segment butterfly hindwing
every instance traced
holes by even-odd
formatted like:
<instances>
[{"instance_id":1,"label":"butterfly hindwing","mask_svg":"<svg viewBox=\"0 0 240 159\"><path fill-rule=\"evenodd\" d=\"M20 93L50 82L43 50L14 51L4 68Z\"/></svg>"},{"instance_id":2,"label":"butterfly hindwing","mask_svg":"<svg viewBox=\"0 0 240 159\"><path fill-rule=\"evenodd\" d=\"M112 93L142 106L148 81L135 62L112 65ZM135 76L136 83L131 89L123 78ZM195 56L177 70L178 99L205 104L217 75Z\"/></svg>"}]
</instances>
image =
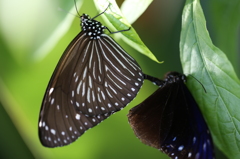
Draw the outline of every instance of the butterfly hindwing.
<instances>
[{"instance_id":1,"label":"butterfly hindwing","mask_svg":"<svg viewBox=\"0 0 240 159\"><path fill-rule=\"evenodd\" d=\"M95 126L101 122L103 120L109 117L111 114L98 115L94 117L90 117L77 111L71 103L72 102L64 100L66 95L65 93L58 91L57 90L58 94L54 94L59 97L61 97L60 100L52 100L52 99L56 99L58 97L52 96L51 103L54 104L56 101L56 107L45 107L44 113L41 114L41 118L39 122L39 136L43 145L47 147L54 147L67 145L71 143L77 139L79 137L87 130ZM65 108L67 107L68 109Z\"/></svg>"}]
</instances>

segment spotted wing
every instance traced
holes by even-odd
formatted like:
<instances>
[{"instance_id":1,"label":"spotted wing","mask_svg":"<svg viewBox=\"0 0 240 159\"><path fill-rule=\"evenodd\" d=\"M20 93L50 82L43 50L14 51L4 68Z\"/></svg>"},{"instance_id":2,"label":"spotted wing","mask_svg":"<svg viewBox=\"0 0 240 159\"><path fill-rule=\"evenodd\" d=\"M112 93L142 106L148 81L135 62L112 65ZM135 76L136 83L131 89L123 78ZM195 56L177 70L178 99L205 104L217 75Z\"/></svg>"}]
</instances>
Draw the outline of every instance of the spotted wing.
<instances>
[{"instance_id":1,"label":"spotted wing","mask_svg":"<svg viewBox=\"0 0 240 159\"><path fill-rule=\"evenodd\" d=\"M111 112L116 112L124 107L134 99L143 83L143 79L141 69L135 60L130 56L111 38L107 35L103 35L99 40L90 40L86 49L82 50L83 54L78 60L76 67L75 72L72 73L73 76L69 85L70 89L69 98L79 112L93 116L100 114L103 114ZM80 72L79 68L82 68Z\"/></svg>"},{"instance_id":2,"label":"spotted wing","mask_svg":"<svg viewBox=\"0 0 240 159\"><path fill-rule=\"evenodd\" d=\"M78 112L74 107L69 100L65 100L65 99L67 95L60 91L56 91L60 94L55 94L51 98L50 102L52 102L52 104L56 103L56 107L57 108L53 109L50 107L45 107L43 112L42 110L41 113L41 117L39 123L39 137L42 144L43 145L47 147L55 147L67 145L73 142L74 141L83 134L87 130L97 125L105 119L109 117L112 114L98 115L94 117L90 117L84 114ZM54 100L52 99L57 99L57 97L63 97L58 100ZM62 89L60 88L55 88L58 89Z\"/></svg>"},{"instance_id":3,"label":"spotted wing","mask_svg":"<svg viewBox=\"0 0 240 159\"><path fill-rule=\"evenodd\" d=\"M61 146L65 144L63 140L61 144L54 144L54 142L51 138L54 134L50 132L46 136L46 129L59 132L63 131L64 132L68 131L71 126L67 120L66 115L71 118L71 122L77 126L76 131L81 125L75 117L77 113L79 115L89 117L84 120L90 120L94 119L99 122L105 119L105 114L109 115L125 107L130 101L134 99L143 83L143 79L140 68L135 60L130 56L112 39L108 36L103 34L100 39L90 39L85 32L80 32L68 46L60 60L52 76L47 88L43 101L40 113L39 122L39 133L41 142L46 146ZM86 129L84 131L80 131L75 137L83 133ZM90 126L87 126L87 129L96 125L95 123ZM51 141L46 142L46 138L50 139ZM56 113L61 108L61 113ZM64 114L68 112L72 114ZM101 118L98 120L99 114Z\"/></svg>"},{"instance_id":4,"label":"spotted wing","mask_svg":"<svg viewBox=\"0 0 240 159\"><path fill-rule=\"evenodd\" d=\"M214 159L213 149L213 145L210 134L208 128L194 99L187 88L183 82L179 83L168 83L161 88L160 88L152 95L143 102L137 106L131 109L128 115L129 122L135 133L138 138L144 143L148 145L156 148L162 151L172 158L184 159L188 158L193 159Z\"/></svg>"}]
</instances>

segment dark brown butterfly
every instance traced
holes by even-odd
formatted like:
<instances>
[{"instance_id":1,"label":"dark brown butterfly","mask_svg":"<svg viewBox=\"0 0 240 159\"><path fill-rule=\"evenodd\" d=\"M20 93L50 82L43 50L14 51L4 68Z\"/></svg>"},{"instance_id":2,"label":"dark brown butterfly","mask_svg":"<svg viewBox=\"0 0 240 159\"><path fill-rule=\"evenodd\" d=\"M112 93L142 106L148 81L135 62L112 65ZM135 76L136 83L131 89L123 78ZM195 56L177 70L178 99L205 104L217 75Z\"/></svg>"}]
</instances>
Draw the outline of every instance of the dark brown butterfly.
<instances>
[{"instance_id":1,"label":"dark brown butterfly","mask_svg":"<svg viewBox=\"0 0 240 159\"><path fill-rule=\"evenodd\" d=\"M39 120L39 137L42 144L47 147L55 147L67 145L73 142L87 130L95 126L115 112L120 110L123 108L134 99L143 83L143 77L141 69L137 62L120 47L111 37L103 33L106 28L111 34L117 32L112 32L95 19L107 10L92 18L85 14L80 17L82 30L72 41L66 49L63 54L57 65L46 90L42 104ZM129 29L118 31L118 32L130 30Z\"/></svg>"},{"instance_id":2,"label":"dark brown butterfly","mask_svg":"<svg viewBox=\"0 0 240 159\"><path fill-rule=\"evenodd\" d=\"M186 76L176 72L170 72L165 75L165 80L159 80L156 78L146 75L145 78L157 84L160 88L143 102L137 106L131 109L128 115L129 122L137 137L145 144L161 150L173 159L214 159L213 145L210 132L200 111L196 102L184 83L186 82Z\"/></svg>"}]
</instances>

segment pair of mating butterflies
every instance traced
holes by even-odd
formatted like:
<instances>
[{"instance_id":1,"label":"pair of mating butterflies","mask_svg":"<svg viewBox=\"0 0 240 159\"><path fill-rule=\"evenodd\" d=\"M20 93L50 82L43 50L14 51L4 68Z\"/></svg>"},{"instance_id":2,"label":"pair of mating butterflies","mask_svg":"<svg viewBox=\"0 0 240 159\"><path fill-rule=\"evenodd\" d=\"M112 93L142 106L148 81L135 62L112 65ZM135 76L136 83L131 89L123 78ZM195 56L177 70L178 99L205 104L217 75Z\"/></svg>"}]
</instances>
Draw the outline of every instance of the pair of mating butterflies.
<instances>
[{"instance_id":1,"label":"pair of mating butterflies","mask_svg":"<svg viewBox=\"0 0 240 159\"><path fill-rule=\"evenodd\" d=\"M105 29L112 33L108 28L104 26L99 22L94 19L106 11L92 18L85 14L80 17L82 30L73 40L69 45L63 54L52 76L47 88L43 101L40 113L39 122L39 137L42 144L47 147L55 147L67 145L73 142L87 130L95 126L114 113L122 109L135 98L143 83L143 79L148 79L158 85L159 89L147 99L137 106L131 109L128 115L129 122L137 137L144 143L162 151L172 158L189 158L210 159L214 158L213 149L213 145L210 133L196 102L185 85L186 80L186 76L175 72L169 72L163 81L156 78L144 74L136 61L129 55L109 36L103 33Z\"/></svg>"}]
</instances>

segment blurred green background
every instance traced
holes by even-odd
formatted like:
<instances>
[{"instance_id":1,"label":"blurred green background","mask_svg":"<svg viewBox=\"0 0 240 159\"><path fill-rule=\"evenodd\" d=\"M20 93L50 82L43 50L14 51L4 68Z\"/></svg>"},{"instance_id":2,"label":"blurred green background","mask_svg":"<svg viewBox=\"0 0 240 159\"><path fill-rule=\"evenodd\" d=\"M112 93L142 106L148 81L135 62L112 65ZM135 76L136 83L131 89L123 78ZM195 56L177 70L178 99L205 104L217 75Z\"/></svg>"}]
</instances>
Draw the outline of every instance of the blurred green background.
<instances>
[{"instance_id":1,"label":"blurred green background","mask_svg":"<svg viewBox=\"0 0 240 159\"><path fill-rule=\"evenodd\" d=\"M76 13L74 10L69 11L73 6L74 2L67 0L0 0L0 129L0 158L44 158L55 159L67 158L98 159L116 159L121 158L130 159L134 158L143 159L147 158L156 159L168 157L157 150L143 144L137 139L129 125L126 116L130 108L138 104L150 95L157 87L146 81L136 99L123 110L113 115L98 126L88 131L75 142L68 146L52 149L43 147L38 138L38 120L40 108L43 96L49 80L54 69L58 61L64 50L70 42L80 31L79 18L75 17ZM179 43L181 28L181 15L185 0L155 0L137 21L133 25L133 26L143 41L155 55L159 61L164 61L164 64L157 64L145 56L139 53L128 45L120 40L116 40L123 48L137 60L145 73L159 77L162 77L167 71L177 71L182 72L179 56ZM229 29L222 25L230 14L232 4L226 5L227 1L222 0L220 5L217 0L201 1L207 21L208 28L214 44L225 52L232 63L238 75L240 75L239 62L240 64L239 51L236 44L239 38L236 33L239 29L239 23L233 15L229 21L235 26L235 30ZM56 43L52 49L46 49L42 48L49 39L49 36L63 23L71 26L65 34L63 30L64 35L60 38L55 38ZM93 17L99 13L96 9L92 0L84 0L79 14L86 13ZM224 158L222 154L217 151L217 158ZM74 19L73 23L67 23L70 18ZM118 4L122 4L122 0L117 0Z\"/></svg>"}]
</instances>

